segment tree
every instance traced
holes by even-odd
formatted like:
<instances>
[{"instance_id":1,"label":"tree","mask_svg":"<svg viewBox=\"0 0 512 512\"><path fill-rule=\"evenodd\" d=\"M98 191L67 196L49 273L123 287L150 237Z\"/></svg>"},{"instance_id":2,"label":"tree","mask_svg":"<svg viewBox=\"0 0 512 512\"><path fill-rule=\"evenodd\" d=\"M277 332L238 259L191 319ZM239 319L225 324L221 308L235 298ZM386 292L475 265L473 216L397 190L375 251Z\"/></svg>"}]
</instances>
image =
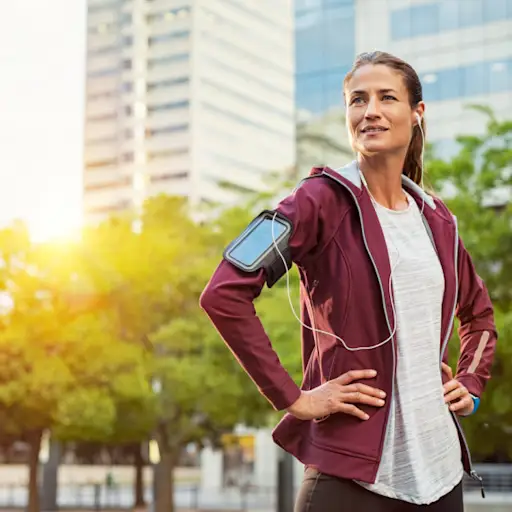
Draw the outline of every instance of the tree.
<instances>
[{"instance_id":1,"label":"tree","mask_svg":"<svg viewBox=\"0 0 512 512\"><path fill-rule=\"evenodd\" d=\"M0 358L4 363L4 371L0 380L0 414L2 429L5 435L24 440L29 444L29 512L39 511L38 477L38 459L43 433L50 430L55 437L62 439L104 439L115 431L119 404L132 403L140 411L148 396L152 397L145 373L143 349L139 346L127 345L111 327L110 317L100 307L102 302L97 294L91 294L91 289L76 257L76 247L32 244L24 227L20 223L0 232L0 256L3 263L1 272L6 306L0 318L3 328L0 334Z\"/></svg>"},{"instance_id":2,"label":"tree","mask_svg":"<svg viewBox=\"0 0 512 512\"><path fill-rule=\"evenodd\" d=\"M144 378L149 386L153 388L156 407L153 435L158 443L161 461L158 468L157 511L173 511L173 471L184 446L192 442L200 444L209 441L217 445L222 434L230 431L239 422L250 424L265 422L268 409L265 402L245 377L198 306L199 297L214 267L218 262L227 237L233 234L223 229L222 221L197 223L190 219L188 203L180 198L160 196L147 200L139 219L130 216L109 219L100 225L86 229L83 236L79 268L83 276L81 288L86 291L90 286L101 299L100 317L105 318L107 332L121 340L127 346L143 350L149 363ZM138 411L129 404L119 418L124 423L129 423ZM95 338L96 331L88 332L83 334Z\"/></svg>"},{"instance_id":3,"label":"tree","mask_svg":"<svg viewBox=\"0 0 512 512\"><path fill-rule=\"evenodd\" d=\"M430 183L436 191L445 192L446 203L458 219L459 231L479 273L487 285L495 308L499 337L493 375L478 413L472 417L464 420L464 426L475 457L481 460L492 457L512 459L512 275L509 270L512 266L512 121L498 121L489 109L482 107L475 107L487 120L487 130L483 135L461 136L457 138L460 152L448 161L435 159L428 164L428 175ZM452 362L456 362L458 340L455 334L451 342Z\"/></svg>"}]
</instances>

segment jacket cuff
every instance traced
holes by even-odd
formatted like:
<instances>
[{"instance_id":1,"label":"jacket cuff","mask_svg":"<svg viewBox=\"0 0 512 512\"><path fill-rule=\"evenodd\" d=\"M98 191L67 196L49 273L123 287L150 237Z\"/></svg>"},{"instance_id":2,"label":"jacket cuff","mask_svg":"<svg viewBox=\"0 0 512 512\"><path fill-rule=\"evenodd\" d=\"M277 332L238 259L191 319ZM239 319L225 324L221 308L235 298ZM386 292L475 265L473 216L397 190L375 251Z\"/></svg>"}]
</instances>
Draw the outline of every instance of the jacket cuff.
<instances>
[{"instance_id":1,"label":"jacket cuff","mask_svg":"<svg viewBox=\"0 0 512 512\"><path fill-rule=\"evenodd\" d=\"M483 387L481 382L479 378L474 374L470 374L464 373L455 377L455 379L466 387L471 395L479 398L483 391Z\"/></svg>"},{"instance_id":2,"label":"jacket cuff","mask_svg":"<svg viewBox=\"0 0 512 512\"><path fill-rule=\"evenodd\" d=\"M288 379L279 386L275 386L267 388L260 388L261 393L267 398L277 412L278 411L285 410L298 400L301 395L302 391L293 380L290 376Z\"/></svg>"}]
</instances>

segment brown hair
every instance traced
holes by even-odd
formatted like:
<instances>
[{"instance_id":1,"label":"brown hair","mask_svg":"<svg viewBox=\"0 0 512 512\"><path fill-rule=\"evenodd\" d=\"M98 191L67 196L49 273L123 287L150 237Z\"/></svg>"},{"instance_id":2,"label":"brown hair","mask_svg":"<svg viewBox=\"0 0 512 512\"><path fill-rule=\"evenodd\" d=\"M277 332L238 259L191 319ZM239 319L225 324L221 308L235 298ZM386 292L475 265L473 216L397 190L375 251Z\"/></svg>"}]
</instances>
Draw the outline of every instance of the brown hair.
<instances>
[{"instance_id":1,"label":"brown hair","mask_svg":"<svg viewBox=\"0 0 512 512\"><path fill-rule=\"evenodd\" d=\"M349 81L357 70L363 66L368 64L377 65L384 65L399 72L402 76L409 94L409 100L411 108L415 108L423 99L421 82L415 70L406 62L397 57L385 52L376 51L369 53L364 53L357 56L352 68L346 75L343 83L344 89ZM403 174L421 186L423 173L422 162L423 138L419 125L415 125L404 163ZM422 115L421 126L425 137L426 128L424 119Z\"/></svg>"}]
</instances>

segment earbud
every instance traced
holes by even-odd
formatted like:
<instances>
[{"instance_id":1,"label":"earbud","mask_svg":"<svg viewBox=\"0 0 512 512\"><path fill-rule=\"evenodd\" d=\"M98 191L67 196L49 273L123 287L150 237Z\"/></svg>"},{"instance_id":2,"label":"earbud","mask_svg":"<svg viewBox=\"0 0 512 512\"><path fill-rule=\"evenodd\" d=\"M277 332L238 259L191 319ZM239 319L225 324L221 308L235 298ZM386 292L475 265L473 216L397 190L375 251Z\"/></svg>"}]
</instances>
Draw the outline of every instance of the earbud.
<instances>
[{"instance_id":1,"label":"earbud","mask_svg":"<svg viewBox=\"0 0 512 512\"><path fill-rule=\"evenodd\" d=\"M415 115L419 126L420 124L421 126L421 118L420 114L416 112Z\"/></svg>"}]
</instances>

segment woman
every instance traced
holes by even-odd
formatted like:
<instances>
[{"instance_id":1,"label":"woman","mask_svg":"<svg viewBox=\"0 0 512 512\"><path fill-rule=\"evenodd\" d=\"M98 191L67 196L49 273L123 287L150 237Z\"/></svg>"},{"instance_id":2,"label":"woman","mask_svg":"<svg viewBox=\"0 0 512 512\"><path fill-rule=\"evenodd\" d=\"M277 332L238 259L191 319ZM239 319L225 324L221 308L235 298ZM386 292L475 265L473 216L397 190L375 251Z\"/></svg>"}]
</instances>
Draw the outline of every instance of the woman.
<instances>
[{"instance_id":1,"label":"woman","mask_svg":"<svg viewBox=\"0 0 512 512\"><path fill-rule=\"evenodd\" d=\"M462 471L477 479L457 417L474 413L489 376L497 337L490 298L458 235L456 220L444 204L423 190L424 105L421 84L415 71L405 62L386 53L376 52L359 56L344 82L347 126L357 160L339 170L314 168L309 178L272 213L272 252L263 246L250 265L235 253L250 247L253 253L263 237L253 235L252 226L231 244L201 298L201 304L245 370L276 409L288 411L273 433L275 442L307 466L295 512L365 511L406 512L419 508L436 512L462 512ZM288 266L294 261L301 275L303 383L299 388L280 363L252 306L266 282L271 286L286 270L283 259ZM455 378L447 364L447 344L453 328L454 316L458 316L461 350ZM269 213L262 215L254 226L264 229Z\"/></svg>"}]
</instances>

